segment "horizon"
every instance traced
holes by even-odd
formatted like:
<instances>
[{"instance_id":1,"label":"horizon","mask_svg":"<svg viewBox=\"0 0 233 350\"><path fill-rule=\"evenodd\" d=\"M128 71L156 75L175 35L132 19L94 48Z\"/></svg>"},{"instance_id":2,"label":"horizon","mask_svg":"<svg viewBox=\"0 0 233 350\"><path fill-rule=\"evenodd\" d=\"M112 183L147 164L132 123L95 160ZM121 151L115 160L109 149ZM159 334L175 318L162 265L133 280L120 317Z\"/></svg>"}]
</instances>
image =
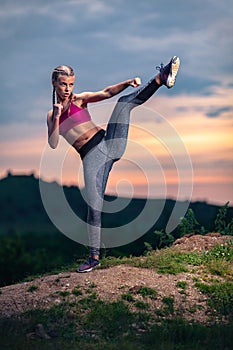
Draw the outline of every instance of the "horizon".
<instances>
[{"instance_id":1,"label":"horizon","mask_svg":"<svg viewBox=\"0 0 233 350\"><path fill-rule=\"evenodd\" d=\"M227 202L229 207L233 207L233 203L232 202L228 200L221 202L209 202L208 200L202 199L190 199L192 200L186 199L179 199L171 197L165 197L167 198L159 197L146 197L142 195L138 195L136 196L130 197L126 195L120 195L115 192L106 192L105 195L107 197L118 197L124 199L138 199L147 200L145 199L154 200L170 200L175 202L177 202L203 203L209 205L211 205L221 207L227 204ZM76 184L70 184L62 183L64 184L59 183L56 179L52 179L48 180L39 177L39 175L34 171L30 171L26 173L25 172L23 173L13 172L9 169L6 173L5 175L0 177L0 181L1 181L10 177L20 178L21 177L28 177L28 178L32 177L37 181L43 181L49 184L55 183L60 186L70 188L72 187L76 188L81 191L84 187L80 187Z\"/></svg>"}]
</instances>

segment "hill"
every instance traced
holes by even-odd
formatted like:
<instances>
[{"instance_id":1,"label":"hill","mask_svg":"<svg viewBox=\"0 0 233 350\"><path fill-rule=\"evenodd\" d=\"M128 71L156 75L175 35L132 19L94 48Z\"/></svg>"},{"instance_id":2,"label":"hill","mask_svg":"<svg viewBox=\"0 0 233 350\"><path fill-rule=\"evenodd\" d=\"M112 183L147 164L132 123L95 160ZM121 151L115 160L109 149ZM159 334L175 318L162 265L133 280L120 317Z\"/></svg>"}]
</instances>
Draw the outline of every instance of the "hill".
<instances>
[{"instance_id":1,"label":"hill","mask_svg":"<svg viewBox=\"0 0 233 350\"><path fill-rule=\"evenodd\" d=\"M58 232L57 228L52 224L43 206L41 199L39 188L39 180L32 175L30 176L22 175L12 176L9 172L8 176L0 180L0 221L1 223L0 234L10 232L41 233L53 233ZM103 219L103 225L106 227L111 227L123 225L128 222L132 221L140 212L144 208L146 200L142 198L134 198L130 200L126 198L119 198L120 201L128 204L122 211L110 214L104 212ZM213 231L214 220L218 211L219 207L205 202L191 202L189 206L193 211L197 220L201 226L205 227L207 231ZM154 232L154 230L160 230L165 228L175 203L173 199L151 199L152 205L156 210L164 207L158 219L148 232ZM75 213L85 221L86 211L86 204L82 196L78 187L72 186L63 186L64 192L68 202ZM228 219L233 218L233 206L228 211ZM57 183L53 182L46 185L50 187L60 187ZM106 201L112 201L115 197L105 195ZM54 204L56 207L56 198Z\"/></svg>"},{"instance_id":2,"label":"hill","mask_svg":"<svg viewBox=\"0 0 233 350\"><path fill-rule=\"evenodd\" d=\"M232 268L233 256L232 242L229 237L214 233L205 235L188 235L176 241L172 247L154 251L146 256L117 259L103 259L103 267L86 274L78 274L72 269L55 274L41 276L30 281L1 288L0 297L1 349L88 349L99 350L105 348L111 350L120 349L187 349L191 350L202 349L229 349L232 343L233 301L233 272Z\"/></svg>"},{"instance_id":3,"label":"hill","mask_svg":"<svg viewBox=\"0 0 233 350\"><path fill-rule=\"evenodd\" d=\"M0 287L17 282L28 276L48 272L68 264L73 264L76 260L85 258L87 254L87 247L68 238L57 229L50 220L43 206L39 189L39 180L32 176L13 176L9 173L6 178L0 180L0 256ZM151 199L150 207L155 213L162 208L162 212L158 219L147 232L131 243L109 249L102 249L102 256L129 256L140 256L151 250L167 246L186 232L194 232L193 227L182 227L184 232L178 229L173 231L171 236L163 232L175 204L174 200ZM103 214L103 222L106 227L116 227L126 224L136 217L145 206L146 199L133 198L130 202L127 198L118 198L124 209L114 214ZM192 218L185 223L189 226L191 221L203 233L212 231L219 207L205 203L196 202L189 205L189 210L193 210L196 219ZM75 213L85 221L86 205L78 188L64 186L64 192L67 200ZM57 189L61 188L56 182L51 183L45 183L46 188ZM233 215L233 208L227 208L228 221ZM77 228L77 232L85 233L86 225ZM59 204L54 196L54 208L59 212ZM113 201L114 197L106 196L107 203ZM134 234L136 229L140 232L140 227L135 227L130 231ZM200 222L196 225L196 220ZM205 226L205 230L200 227ZM220 218L221 223L223 218Z\"/></svg>"}]
</instances>

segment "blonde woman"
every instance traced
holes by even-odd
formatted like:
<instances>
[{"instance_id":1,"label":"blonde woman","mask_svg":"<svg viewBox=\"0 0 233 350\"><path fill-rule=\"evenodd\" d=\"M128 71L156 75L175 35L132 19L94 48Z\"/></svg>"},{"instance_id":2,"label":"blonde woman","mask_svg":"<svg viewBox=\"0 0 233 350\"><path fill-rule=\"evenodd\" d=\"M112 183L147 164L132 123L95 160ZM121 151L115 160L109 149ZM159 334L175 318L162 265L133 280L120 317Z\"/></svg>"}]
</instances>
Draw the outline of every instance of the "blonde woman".
<instances>
[{"instance_id":1,"label":"blonde woman","mask_svg":"<svg viewBox=\"0 0 233 350\"><path fill-rule=\"evenodd\" d=\"M96 92L89 92L73 93L75 78L74 70L71 67L64 65L59 66L53 70L52 74L53 96L53 109L49 111L47 116L48 134L48 140L49 144L52 148L56 148L58 144L60 134L77 150L82 160L84 175L86 198L88 210L87 217L87 223L90 252L88 259L76 269L79 272L88 272L100 264L101 226L101 216L104 194L109 174L114 163L121 158L125 150L127 141L130 118L130 113L133 108L144 103L163 85L169 88L174 86L176 77L180 64L180 59L175 55L166 66L155 67L159 70L157 75L153 78L145 85L140 88L141 80L137 77L129 79ZM130 86L134 88L139 88L135 92L120 97L117 102L105 130L98 126L93 122L88 110L88 104L108 99L120 93Z\"/></svg>"}]
</instances>

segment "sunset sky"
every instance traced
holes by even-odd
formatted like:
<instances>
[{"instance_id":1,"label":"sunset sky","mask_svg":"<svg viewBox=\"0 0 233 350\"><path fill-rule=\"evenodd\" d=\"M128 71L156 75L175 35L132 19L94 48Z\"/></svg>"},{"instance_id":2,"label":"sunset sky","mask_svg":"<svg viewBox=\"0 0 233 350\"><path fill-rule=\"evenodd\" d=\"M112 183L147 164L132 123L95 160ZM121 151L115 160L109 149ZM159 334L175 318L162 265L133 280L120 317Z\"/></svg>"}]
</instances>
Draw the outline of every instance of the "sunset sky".
<instances>
[{"instance_id":1,"label":"sunset sky","mask_svg":"<svg viewBox=\"0 0 233 350\"><path fill-rule=\"evenodd\" d=\"M66 184L83 186L80 157L61 138L58 149L50 150L47 146L46 113L51 107L51 70L59 64L72 65L77 75L75 91L94 91L138 75L144 83L156 74L156 66L162 62L167 63L174 54L181 58L181 67L175 87L171 90L163 87L145 104L132 112L128 146L122 161L115 163L106 192L125 196L129 195L186 199L191 196L191 201L202 200L216 204L224 204L229 200L233 206L233 45L232 4L230 0L161 1L107 0L54 0L50 1L2 0L0 11L1 79L0 132L0 176L5 177L9 169L13 174L41 174L45 180L55 180ZM113 98L103 103L89 105L95 123L105 126L117 99ZM52 160L46 170L40 171L40 165L45 155ZM61 173L57 172L55 163L59 156L62 161ZM134 88L128 88L125 92L130 93Z\"/></svg>"}]
</instances>

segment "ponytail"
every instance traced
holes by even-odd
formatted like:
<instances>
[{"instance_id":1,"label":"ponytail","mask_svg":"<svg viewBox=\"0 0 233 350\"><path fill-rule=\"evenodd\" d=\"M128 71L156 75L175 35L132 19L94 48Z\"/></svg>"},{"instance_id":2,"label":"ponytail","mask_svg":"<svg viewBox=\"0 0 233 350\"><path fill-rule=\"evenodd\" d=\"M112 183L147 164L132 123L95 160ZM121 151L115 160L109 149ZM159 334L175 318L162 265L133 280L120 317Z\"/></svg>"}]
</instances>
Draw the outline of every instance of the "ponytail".
<instances>
[{"instance_id":1,"label":"ponytail","mask_svg":"<svg viewBox=\"0 0 233 350\"><path fill-rule=\"evenodd\" d=\"M52 120L53 122L54 116L54 105L56 102L56 96L55 87L53 87L52 100L52 105L53 109Z\"/></svg>"},{"instance_id":2,"label":"ponytail","mask_svg":"<svg viewBox=\"0 0 233 350\"><path fill-rule=\"evenodd\" d=\"M56 102L56 96L55 87L53 87L53 90L52 101L53 106Z\"/></svg>"}]
</instances>

